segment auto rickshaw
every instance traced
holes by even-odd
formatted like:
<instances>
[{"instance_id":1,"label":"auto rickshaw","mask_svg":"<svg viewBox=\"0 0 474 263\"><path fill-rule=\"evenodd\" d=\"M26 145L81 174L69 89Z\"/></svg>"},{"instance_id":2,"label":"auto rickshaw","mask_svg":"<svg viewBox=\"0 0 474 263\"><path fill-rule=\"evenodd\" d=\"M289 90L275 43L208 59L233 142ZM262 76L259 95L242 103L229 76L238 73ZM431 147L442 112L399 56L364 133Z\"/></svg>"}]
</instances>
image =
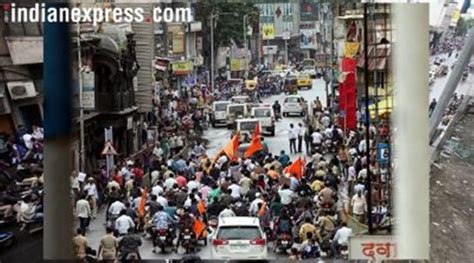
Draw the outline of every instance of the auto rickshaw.
<instances>
[{"instance_id":1,"label":"auto rickshaw","mask_svg":"<svg viewBox=\"0 0 474 263\"><path fill-rule=\"evenodd\" d=\"M293 75L291 75L286 77L284 85L284 90L285 94L296 94L298 90L297 79L297 77Z\"/></svg>"}]
</instances>

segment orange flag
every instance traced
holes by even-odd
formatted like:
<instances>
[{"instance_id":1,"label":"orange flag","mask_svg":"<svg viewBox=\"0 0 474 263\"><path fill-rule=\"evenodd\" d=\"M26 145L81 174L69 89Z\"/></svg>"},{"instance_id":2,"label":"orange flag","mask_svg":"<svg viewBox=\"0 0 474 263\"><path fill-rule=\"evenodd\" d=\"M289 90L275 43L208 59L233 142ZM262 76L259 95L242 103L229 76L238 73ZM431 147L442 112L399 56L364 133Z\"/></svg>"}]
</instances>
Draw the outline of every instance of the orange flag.
<instances>
[{"instance_id":1,"label":"orange flag","mask_svg":"<svg viewBox=\"0 0 474 263\"><path fill-rule=\"evenodd\" d=\"M203 233L206 228L206 227L205 223L198 219L194 219L194 224L193 229L196 236L196 237L200 238Z\"/></svg>"},{"instance_id":2,"label":"orange flag","mask_svg":"<svg viewBox=\"0 0 474 263\"><path fill-rule=\"evenodd\" d=\"M201 200L197 205L198 212L199 212L201 216L205 214L206 209L203 201Z\"/></svg>"},{"instance_id":3,"label":"orange flag","mask_svg":"<svg viewBox=\"0 0 474 263\"><path fill-rule=\"evenodd\" d=\"M254 137L260 137L260 132L261 134L260 127L260 122L257 122L257 124L254 131L253 136Z\"/></svg>"},{"instance_id":4,"label":"orange flag","mask_svg":"<svg viewBox=\"0 0 474 263\"><path fill-rule=\"evenodd\" d=\"M146 186L144 190L143 190L141 199L139 204L138 211L140 216L143 217L145 216L145 207L147 196L147 191Z\"/></svg>"},{"instance_id":5,"label":"orange flag","mask_svg":"<svg viewBox=\"0 0 474 263\"><path fill-rule=\"evenodd\" d=\"M261 217L265 214L266 208L266 203L267 202L263 201L262 205L257 214L257 216Z\"/></svg>"},{"instance_id":6,"label":"orange flag","mask_svg":"<svg viewBox=\"0 0 474 263\"><path fill-rule=\"evenodd\" d=\"M295 176L299 179L301 179L303 175L303 171L304 165L302 160L301 157L298 157L298 159L288 167L285 169L285 173L289 173L291 176Z\"/></svg>"},{"instance_id":7,"label":"orange flag","mask_svg":"<svg viewBox=\"0 0 474 263\"><path fill-rule=\"evenodd\" d=\"M239 132L237 132L234 136L224 148L223 150L225 153L229 158L229 159L233 159L235 154L237 151L239 144Z\"/></svg>"},{"instance_id":8,"label":"orange flag","mask_svg":"<svg viewBox=\"0 0 474 263\"><path fill-rule=\"evenodd\" d=\"M261 142L260 137L260 130L259 125L258 123L253 134L252 141L245 153L243 157L247 158L251 156L256 152L261 150L264 148Z\"/></svg>"}]
</instances>

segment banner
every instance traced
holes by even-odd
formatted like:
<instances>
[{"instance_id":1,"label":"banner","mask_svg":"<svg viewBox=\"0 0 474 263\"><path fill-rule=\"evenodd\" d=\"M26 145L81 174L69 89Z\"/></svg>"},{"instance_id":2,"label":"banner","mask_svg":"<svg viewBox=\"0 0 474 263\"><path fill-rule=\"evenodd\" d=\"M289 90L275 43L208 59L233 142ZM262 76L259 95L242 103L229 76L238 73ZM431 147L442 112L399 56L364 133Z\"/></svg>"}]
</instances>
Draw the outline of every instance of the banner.
<instances>
[{"instance_id":1,"label":"banner","mask_svg":"<svg viewBox=\"0 0 474 263\"><path fill-rule=\"evenodd\" d=\"M93 71L88 71L90 72L82 72L82 105L85 110L94 110L95 108L95 75Z\"/></svg>"},{"instance_id":2,"label":"banner","mask_svg":"<svg viewBox=\"0 0 474 263\"><path fill-rule=\"evenodd\" d=\"M173 62L172 65L172 70L175 75L185 75L190 74L193 72L194 66L192 61L182 61L178 62Z\"/></svg>"},{"instance_id":3,"label":"banner","mask_svg":"<svg viewBox=\"0 0 474 263\"><path fill-rule=\"evenodd\" d=\"M357 108L357 101L356 82L354 73L347 73L343 82L339 83L339 108L340 112L339 123L340 127L346 130L352 129L356 129L357 125L357 118L356 114Z\"/></svg>"},{"instance_id":4,"label":"banner","mask_svg":"<svg viewBox=\"0 0 474 263\"><path fill-rule=\"evenodd\" d=\"M344 57L353 58L356 56L359 49L360 43L358 42L345 42L344 45L344 49L343 54L344 52Z\"/></svg>"},{"instance_id":5,"label":"banner","mask_svg":"<svg viewBox=\"0 0 474 263\"><path fill-rule=\"evenodd\" d=\"M303 49L316 49L317 47L317 30L315 29L301 29L300 27L300 34L301 32L300 41L300 48Z\"/></svg>"},{"instance_id":6,"label":"banner","mask_svg":"<svg viewBox=\"0 0 474 263\"><path fill-rule=\"evenodd\" d=\"M184 53L184 49L185 44L184 33L182 32L177 32L179 33L174 33L172 36L172 46L173 54L179 54Z\"/></svg>"},{"instance_id":7,"label":"banner","mask_svg":"<svg viewBox=\"0 0 474 263\"><path fill-rule=\"evenodd\" d=\"M355 59L351 58L342 58L342 72L350 72L354 73L356 69L357 61Z\"/></svg>"},{"instance_id":8,"label":"banner","mask_svg":"<svg viewBox=\"0 0 474 263\"><path fill-rule=\"evenodd\" d=\"M263 40L270 40L275 38L275 31L274 24L263 24L262 27L262 36Z\"/></svg>"},{"instance_id":9,"label":"banner","mask_svg":"<svg viewBox=\"0 0 474 263\"><path fill-rule=\"evenodd\" d=\"M319 10L318 5L317 3L307 2L302 2L300 6L300 20L303 21L317 21L319 17Z\"/></svg>"},{"instance_id":10,"label":"banner","mask_svg":"<svg viewBox=\"0 0 474 263\"><path fill-rule=\"evenodd\" d=\"M231 63L230 70L233 71L244 71L246 67L246 59L244 58L233 58L232 60L231 58Z\"/></svg>"},{"instance_id":11,"label":"banner","mask_svg":"<svg viewBox=\"0 0 474 263\"><path fill-rule=\"evenodd\" d=\"M370 235L360 235L358 236L351 236L349 239L349 259L352 260L377 261L381 262L384 261L392 261L397 259L397 246L394 236Z\"/></svg>"}]
</instances>

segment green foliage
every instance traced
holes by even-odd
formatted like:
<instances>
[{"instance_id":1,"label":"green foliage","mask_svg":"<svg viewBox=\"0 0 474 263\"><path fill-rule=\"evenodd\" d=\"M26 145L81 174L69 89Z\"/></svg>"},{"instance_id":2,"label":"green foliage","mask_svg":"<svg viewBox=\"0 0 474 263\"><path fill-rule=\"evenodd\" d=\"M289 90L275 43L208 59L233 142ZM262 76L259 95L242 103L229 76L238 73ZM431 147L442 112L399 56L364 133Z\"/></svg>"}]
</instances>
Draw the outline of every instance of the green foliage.
<instances>
[{"instance_id":1,"label":"green foliage","mask_svg":"<svg viewBox=\"0 0 474 263\"><path fill-rule=\"evenodd\" d=\"M466 20L465 18L461 17L458 22L456 30L457 35L461 35L460 36L464 35L468 32L470 28L474 27L474 19L468 19Z\"/></svg>"},{"instance_id":2,"label":"green foliage","mask_svg":"<svg viewBox=\"0 0 474 263\"><path fill-rule=\"evenodd\" d=\"M241 44L243 41L243 19L246 14L248 17L247 25L251 25L259 20L259 10L255 7L253 3L243 1L241 2L232 2L220 1L218 2L210 0L202 0L197 7L197 18L199 21L203 21L203 26L206 30L205 34L210 35L210 18L211 14L218 14L214 20L214 43L215 47L222 46L228 46L233 39L237 44Z\"/></svg>"}]
</instances>

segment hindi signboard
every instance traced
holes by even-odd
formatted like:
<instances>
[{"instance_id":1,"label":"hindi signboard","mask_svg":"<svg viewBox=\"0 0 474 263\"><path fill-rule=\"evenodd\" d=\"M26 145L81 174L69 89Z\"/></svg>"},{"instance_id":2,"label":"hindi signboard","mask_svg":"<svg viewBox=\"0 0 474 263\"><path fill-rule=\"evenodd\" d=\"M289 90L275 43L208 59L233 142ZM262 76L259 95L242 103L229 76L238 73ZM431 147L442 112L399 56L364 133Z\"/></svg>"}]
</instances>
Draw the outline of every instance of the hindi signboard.
<instances>
[{"instance_id":1,"label":"hindi signboard","mask_svg":"<svg viewBox=\"0 0 474 263\"><path fill-rule=\"evenodd\" d=\"M394 236L380 235L363 235L359 236L354 236L350 237L349 244L349 256L350 260L361 260L378 261L393 260L397 258L397 246L394 240Z\"/></svg>"}]
</instances>

